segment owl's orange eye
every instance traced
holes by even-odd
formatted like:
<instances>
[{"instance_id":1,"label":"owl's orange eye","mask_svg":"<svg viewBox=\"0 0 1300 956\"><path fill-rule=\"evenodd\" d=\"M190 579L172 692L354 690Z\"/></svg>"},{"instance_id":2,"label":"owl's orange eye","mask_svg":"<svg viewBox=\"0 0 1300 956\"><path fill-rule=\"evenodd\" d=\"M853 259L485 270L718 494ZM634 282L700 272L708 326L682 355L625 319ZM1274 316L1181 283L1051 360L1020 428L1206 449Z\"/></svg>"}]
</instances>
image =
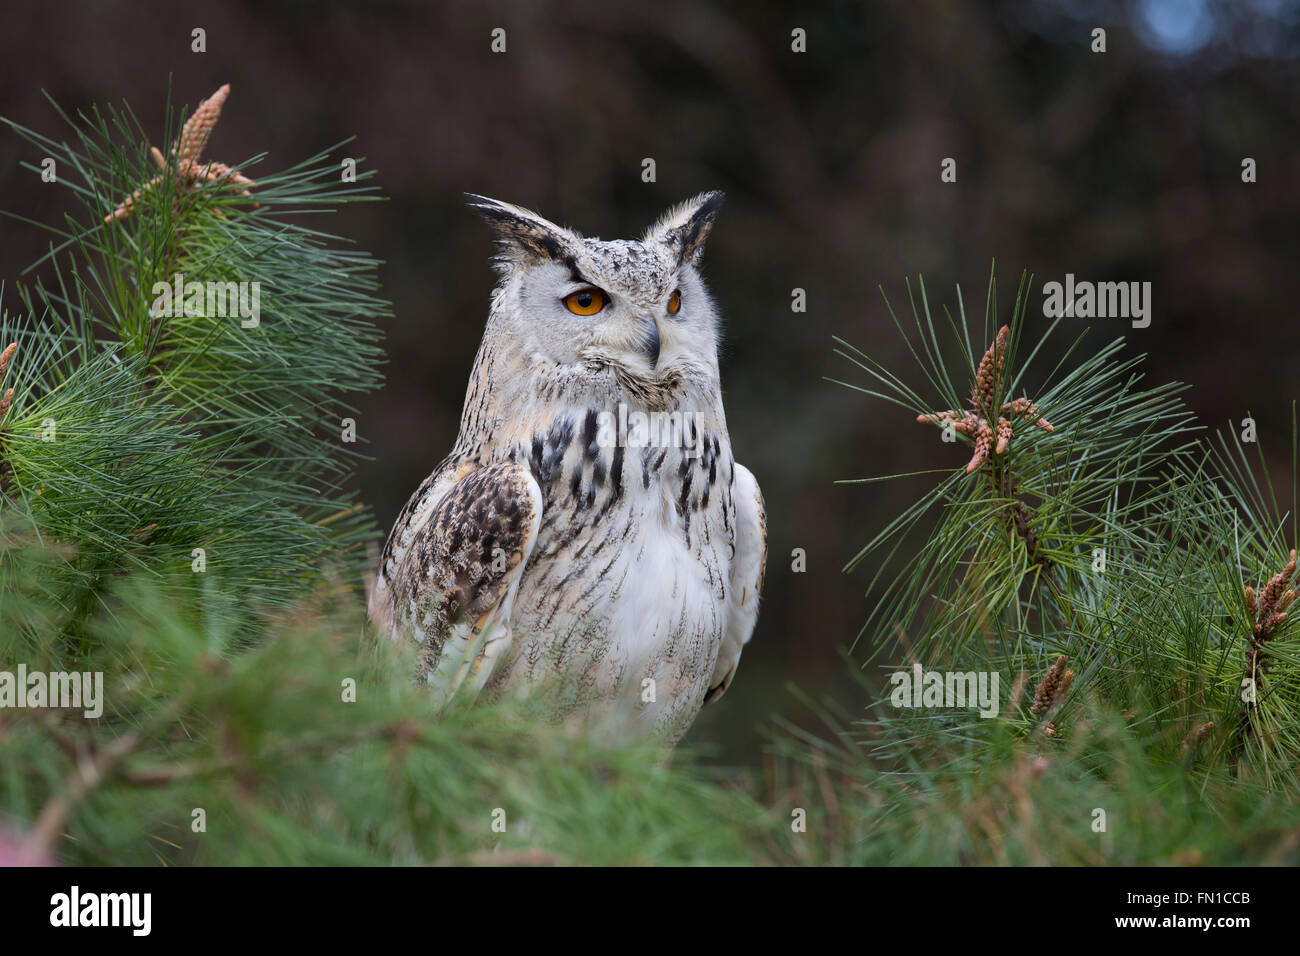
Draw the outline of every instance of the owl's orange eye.
<instances>
[{"instance_id":1,"label":"owl's orange eye","mask_svg":"<svg viewBox=\"0 0 1300 956\"><path fill-rule=\"evenodd\" d=\"M572 293L566 296L563 301L567 309L576 315L587 316L596 314L602 310L606 303L606 296L601 290L594 288L585 288Z\"/></svg>"},{"instance_id":2,"label":"owl's orange eye","mask_svg":"<svg viewBox=\"0 0 1300 956\"><path fill-rule=\"evenodd\" d=\"M679 312L681 303L681 295L679 290L673 292L668 301L667 307L668 313L674 315Z\"/></svg>"}]
</instances>

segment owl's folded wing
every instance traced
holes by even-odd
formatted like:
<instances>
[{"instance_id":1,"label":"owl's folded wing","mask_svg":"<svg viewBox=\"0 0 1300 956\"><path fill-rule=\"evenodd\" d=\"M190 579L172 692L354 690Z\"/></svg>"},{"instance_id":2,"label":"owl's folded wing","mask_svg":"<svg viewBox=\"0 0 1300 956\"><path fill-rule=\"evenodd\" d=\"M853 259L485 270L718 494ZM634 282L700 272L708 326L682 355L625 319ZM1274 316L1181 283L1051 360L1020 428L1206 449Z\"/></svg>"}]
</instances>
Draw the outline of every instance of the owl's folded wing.
<instances>
[{"instance_id":1,"label":"owl's folded wing","mask_svg":"<svg viewBox=\"0 0 1300 956\"><path fill-rule=\"evenodd\" d=\"M752 473L744 465L734 464L735 480L731 488L736 510L735 527L735 552L732 563L726 625L721 646L705 700L706 704L717 700L726 690L734 677L744 645L750 640L757 620L759 601L764 581L767 552L766 512L761 491Z\"/></svg>"},{"instance_id":2,"label":"owl's folded wing","mask_svg":"<svg viewBox=\"0 0 1300 956\"><path fill-rule=\"evenodd\" d=\"M413 528L400 561L386 581L387 624L396 635L412 634L422 645L420 671L444 703L459 691L473 697L484 685L511 642L510 612L520 579L536 540L543 507L542 491L526 465L504 462L474 470L451 485L428 511L427 518Z\"/></svg>"}]
</instances>

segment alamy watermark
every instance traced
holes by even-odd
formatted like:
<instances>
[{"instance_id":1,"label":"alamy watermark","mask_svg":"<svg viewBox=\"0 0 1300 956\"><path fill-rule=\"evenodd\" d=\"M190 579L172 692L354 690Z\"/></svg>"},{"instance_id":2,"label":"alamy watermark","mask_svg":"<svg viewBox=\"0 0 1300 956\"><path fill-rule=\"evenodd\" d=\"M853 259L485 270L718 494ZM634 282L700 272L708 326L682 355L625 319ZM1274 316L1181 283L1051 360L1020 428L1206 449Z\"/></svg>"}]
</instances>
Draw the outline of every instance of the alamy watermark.
<instances>
[{"instance_id":1,"label":"alamy watermark","mask_svg":"<svg viewBox=\"0 0 1300 956\"><path fill-rule=\"evenodd\" d=\"M60 928L95 927L118 927L131 929L133 935L138 937L151 935L152 894L148 892L83 892L78 885L72 885L67 893L56 893L50 897L51 910L49 921L51 926Z\"/></svg>"},{"instance_id":2,"label":"alamy watermark","mask_svg":"<svg viewBox=\"0 0 1300 956\"><path fill-rule=\"evenodd\" d=\"M899 708L977 708L982 718L992 718L998 715L1000 675L996 672L954 672L926 671L918 661L910 671L896 671L890 675L890 683L895 686L889 697L892 704Z\"/></svg>"},{"instance_id":3,"label":"alamy watermark","mask_svg":"<svg viewBox=\"0 0 1300 956\"><path fill-rule=\"evenodd\" d=\"M260 323L260 282L185 281L184 274L177 272L172 283L156 282L150 293L155 297L151 309L151 315L158 317L176 317L182 315L197 317L237 317L241 319L241 327L248 329L257 327Z\"/></svg>"},{"instance_id":4,"label":"alamy watermark","mask_svg":"<svg viewBox=\"0 0 1300 956\"><path fill-rule=\"evenodd\" d=\"M1043 314L1047 317L1111 318L1129 318L1133 328L1147 328L1151 322L1151 282L1095 282L1084 280L1076 281L1073 273L1067 273L1064 283L1054 281L1043 284L1044 299Z\"/></svg>"},{"instance_id":5,"label":"alamy watermark","mask_svg":"<svg viewBox=\"0 0 1300 956\"><path fill-rule=\"evenodd\" d=\"M689 459L700 457L704 443L703 413L678 411L670 412L662 411L648 412L628 409L625 403L620 402L616 412L602 411L597 416L597 444L603 448L623 447L632 449L651 447L683 448L685 457Z\"/></svg>"},{"instance_id":6,"label":"alamy watermark","mask_svg":"<svg viewBox=\"0 0 1300 956\"><path fill-rule=\"evenodd\" d=\"M18 664L16 671L0 670L0 708L49 708L82 709L85 718L96 719L103 714L103 672L28 671L26 664Z\"/></svg>"}]
</instances>

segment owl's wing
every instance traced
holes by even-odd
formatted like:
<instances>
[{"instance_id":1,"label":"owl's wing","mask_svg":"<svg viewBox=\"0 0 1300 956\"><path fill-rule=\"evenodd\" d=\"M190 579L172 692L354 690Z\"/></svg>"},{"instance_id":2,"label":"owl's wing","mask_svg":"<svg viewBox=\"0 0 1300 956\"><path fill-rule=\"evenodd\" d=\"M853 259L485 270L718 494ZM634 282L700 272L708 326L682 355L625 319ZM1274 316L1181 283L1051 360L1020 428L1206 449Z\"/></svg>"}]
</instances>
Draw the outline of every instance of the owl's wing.
<instances>
[{"instance_id":1,"label":"owl's wing","mask_svg":"<svg viewBox=\"0 0 1300 956\"><path fill-rule=\"evenodd\" d=\"M463 688L471 697L482 688L511 642L510 613L518 584L535 543L543 507L541 489L526 465L504 462L473 470L448 485L439 497L412 510L415 519L405 524L401 556L391 571L386 564L381 570L386 593L379 593L381 581L372 597L372 617L395 634L412 634L422 643L421 672L444 703Z\"/></svg>"},{"instance_id":2,"label":"owl's wing","mask_svg":"<svg viewBox=\"0 0 1300 956\"><path fill-rule=\"evenodd\" d=\"M737 463L734 467L735 478L732 491L736 511L735 526L735 552L732 563L725 632L705 702L710 703L721 697L732 681L744 646L751 638L757 619L759 601L764 581L767 552L767 532L764 500L755 478L747 468Z\"/></svg>"},{"instance_id":3,"label":"owl's wing","mask_svg":"<svg viewBox=\"0 0 1300 956\"><path fill-rule=\"evenodd\" d=\"M396 627L392 597L392 584L404 562L414 537L427 523L434 509L457 482L477 468L474 464L467 464L457 468L445 460L427 477L410 497L395 521L383 549L378 572L369 592L368 613L371 620L390 634Z\"/></svg>"}]
</instances>

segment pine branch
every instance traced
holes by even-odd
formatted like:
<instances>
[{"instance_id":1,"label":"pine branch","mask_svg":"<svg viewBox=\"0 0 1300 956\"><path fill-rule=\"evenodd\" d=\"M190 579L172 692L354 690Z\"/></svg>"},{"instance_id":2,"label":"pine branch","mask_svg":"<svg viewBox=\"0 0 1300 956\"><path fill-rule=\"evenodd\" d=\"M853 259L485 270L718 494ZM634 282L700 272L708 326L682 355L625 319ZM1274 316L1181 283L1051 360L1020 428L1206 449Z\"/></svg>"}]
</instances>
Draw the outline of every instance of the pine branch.
<instances>
[{"instance_id":1,"label":"pine branch","mask_svg":"<svg viewBox=\"0 0 1300 956\"><path fill-rule=\"evenodd\" d=\"M969 462L882 531L850 564L891 557L914 539L917 553L892 571L862 633L878 640L876 656L894 647L893 634L910 634L908 653L935 669L994 671L1011 683L1017 674L1044 673L1026 718L1013 718L1019 737L1064 739L1078 705L1062 688L1070 684L1158 732L1145 759L1162 760L1186 773L1189 750L1199 766L1230 774L1245 753L1272 787L1296 781L1300 746L1294 715L1300 712L1300 655L1272 638L1286 619L1287 569L1266 585L1267 605L1250 608L1252 633L1241 635L1241 572L1277 548L1281 523L1270 486L1237 461L1237 449L1187 440L1196 427L1176 396L1178 385L1139 389L1141 359L1119 360L1119 340L1085 354L1082 335L1067 347L1036 389L1026 387L1032 362L1049 353L1048 339L1061 323L1051 320L1024 364L1016 364L1028 283L1022 279L1015 310L982 357L971 355L964 307L949 321L956 350L943 344L924 293L912 303L921 345L910 349L942 401L930 403L900 375L847 345L840 352L880 388L858 390L889 401L973 444ZM1277 667L1258 703L1241 706L1233 655L1243 649L1249 679ZM949 400L964 375L973 383L965 410ZM985 327L996 326L996 294L991 283ZM1238 727L1217 738L1188 728ZM924 520L935 502L943 505L931 527ZM955 727L938 738L955 746ZM1081 662L1067 676L1065 660Z\"/></svg>"},{"instance_id":2,"label":"pine branch","mask_svg":"<svg viewBox=\"0 0 1300 956\"><path fill-rule=\"evenodd\" d=\"M323 563L345 561L359 579L365 546L379 531L343 484L360 455L347 430L356 428L352 396L378 387L383 356L375 323L389 308L377 294L376 262L324 233L295 223L295 217L377 197L366 170L344 183L324 152L284 172L259 176L257 203L248 203L246 163L231 167L201 159L230 88L223 87L188 119L169 112L163 140L175 142L167 158L153 148L133 114L112 109L67 119L75 134L72 146L10 123L18 134L50 156L86 215L48 231L60 242L40 264L53 269L52 281L19 290L27 316L3 318L0 333L21 345L20 361L10 374L15 406L4 420L1 490L51 537L73 541L79 553L67 585L80 581L79 616L92 612L103 581L132 567L170 576L195 568L191 601L206 601L200 573L222 577L218 590L239 594L251 630L265 609L289 604L315 580Z\"/></svg>"}]
</instances>

